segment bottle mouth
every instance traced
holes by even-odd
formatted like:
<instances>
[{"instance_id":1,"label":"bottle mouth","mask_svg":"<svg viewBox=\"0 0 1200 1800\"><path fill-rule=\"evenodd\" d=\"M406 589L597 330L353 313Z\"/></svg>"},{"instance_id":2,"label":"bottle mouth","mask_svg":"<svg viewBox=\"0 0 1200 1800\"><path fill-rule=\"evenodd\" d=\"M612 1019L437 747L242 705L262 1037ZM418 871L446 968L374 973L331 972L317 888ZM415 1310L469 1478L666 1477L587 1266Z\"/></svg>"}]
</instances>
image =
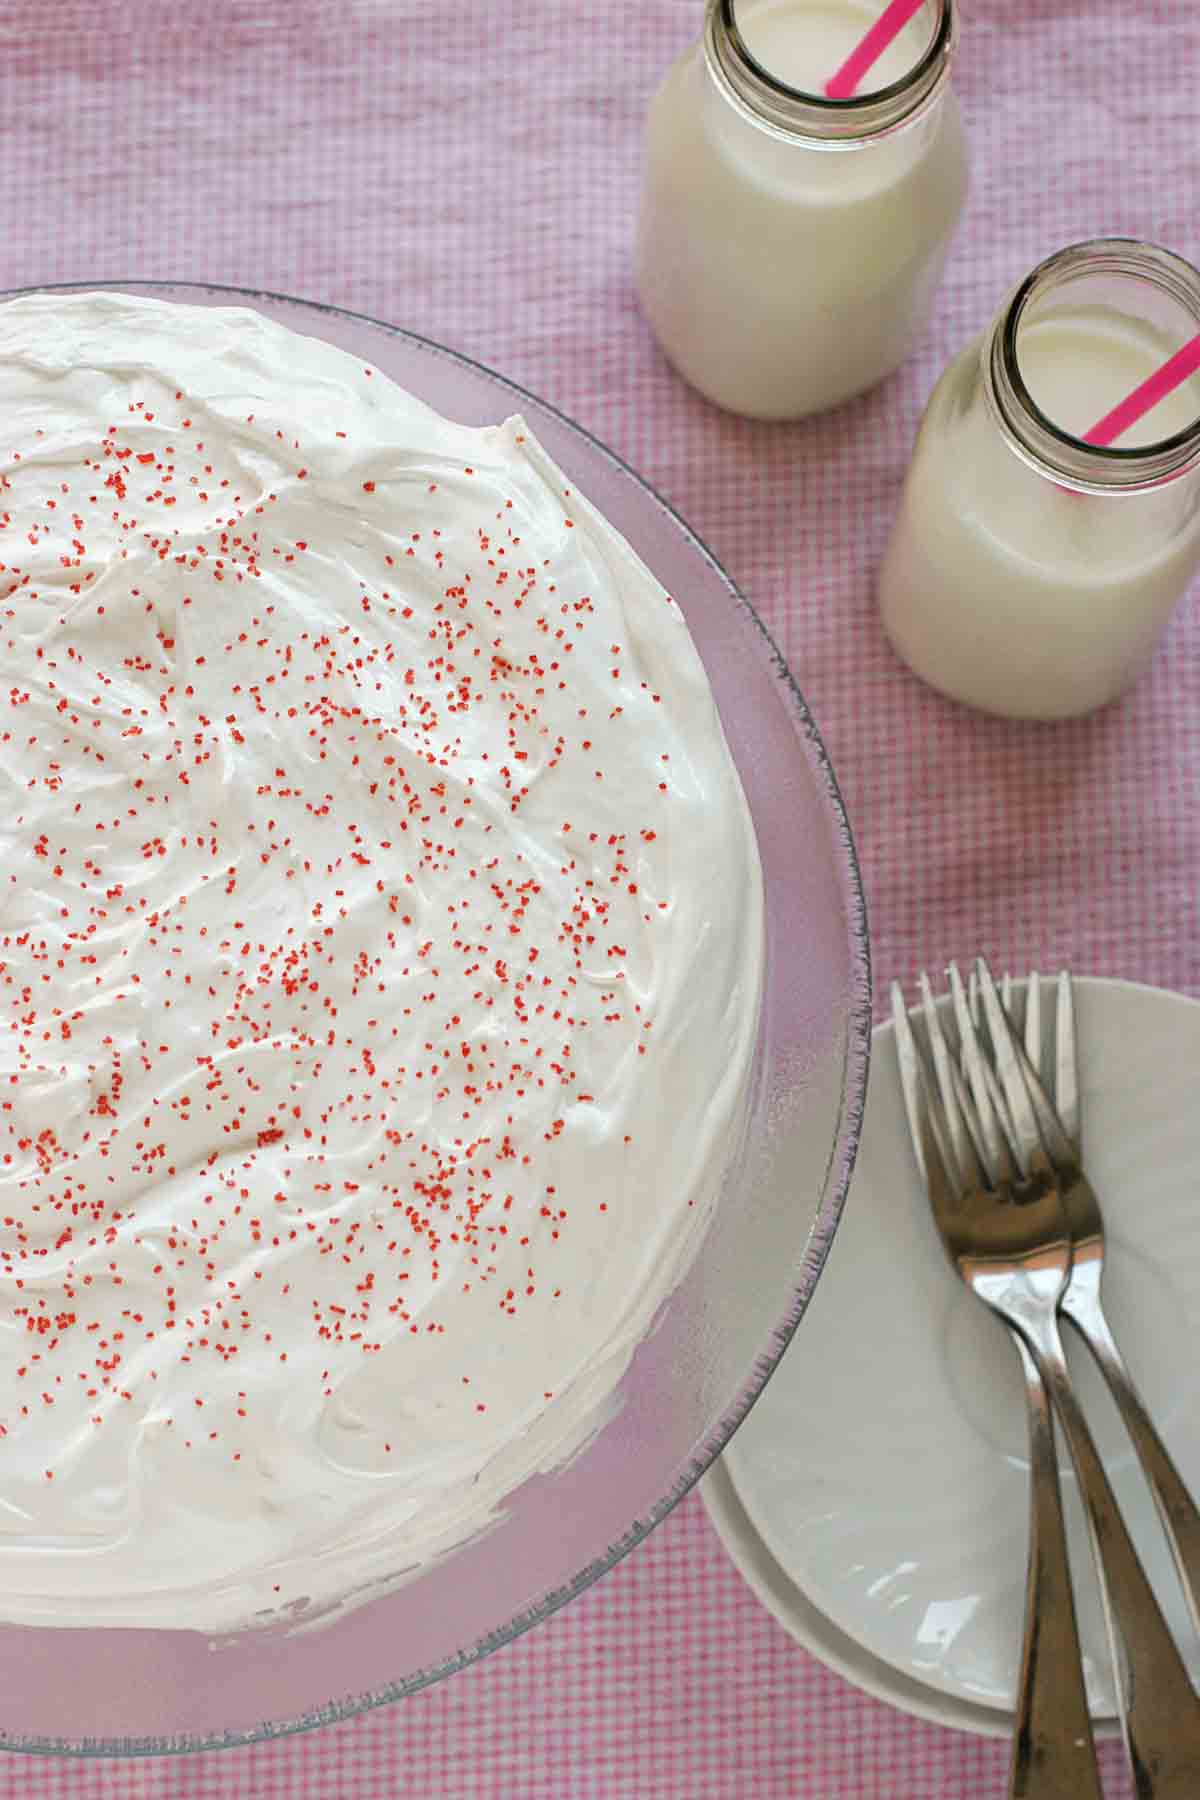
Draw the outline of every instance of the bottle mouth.
<instances>
[{"instance_id":1,"label":"bottle mouth","mask_svg":"<svg viewBox=\"0 0 1200 1800\"><path fill-rule=\"evenodd\" d=\"M924 11L929 17L929 39L920 57L904 75L887 86L843 99L789 85L754 56L738 23L739 0L708 0L703 49L710 68L728 96L757 124L783 137L810 139L828 148L845 148L881 137L915 122L940 95L948 81L957 38L956 0L926 0Z\"/></svg>"},{"instance_id":2,"label":"bottle mouth","mask_svg":"<svg viewBox=\"0 0 1200 1800\"><path fill-rule=\"evenodd\" d=\"M1187 425L1156 440L1131 446L1093 444L1065 429L1042 409L1028 384L1022 362L1022 336L1035 321L1080 307L1096 308L1162 332L1165 357L1200 330L1200 272L1176 253L1134 239L1104 238L1071 245L1044 260L1016 287L984 346L984 388L994 415L1015 450L1042 472L1085 492L1138 491L1173 479L1200 462L1200 411Z\"/></svg>"}]
</instances>

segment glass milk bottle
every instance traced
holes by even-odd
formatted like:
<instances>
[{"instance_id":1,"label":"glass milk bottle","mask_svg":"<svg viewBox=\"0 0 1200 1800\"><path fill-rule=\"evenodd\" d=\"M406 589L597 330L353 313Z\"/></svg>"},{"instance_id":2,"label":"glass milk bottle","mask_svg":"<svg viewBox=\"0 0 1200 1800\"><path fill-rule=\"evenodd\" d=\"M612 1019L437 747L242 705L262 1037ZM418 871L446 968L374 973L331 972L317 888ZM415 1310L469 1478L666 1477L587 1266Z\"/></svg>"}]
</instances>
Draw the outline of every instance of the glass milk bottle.
<instances>
[{"instance_id":1,"label":"glass milk bottle","mask_svg":"<svg viewBox=\"0 0 1200 1800\"><path fill-rule=\"evenodd\" d=\"M1088 712L1115 697L1141 672L1200 561L1200 376L1190 376L1105 449L1082 441L1096 423L1200 331L1200 273L1165 249L1110 238L1073 246L1047 259L1021 284L990 330L964 350L939 379L922 422L880 577L882 623L899 655L926 681L955 699L1003 716L1052 720Z\"/></svg>"},{"instance_id":2,"label":"glass milk bottle","mask_svg":"<svg viewBox=\"0 0 1200 1800\"><path fill-rule=\"evenodd\" d=\"M955 0L928 0L865 76L862 91L849 99L828 99L821 90L878 16L877 0L709 0L703 39L672 66L650 107L634 275L642 309L669 359L698 391L730 411L765 419L793 418L832 406L877 383L902 361L926 319L966 191L966 141L948 80L955 39Z\"/></svg>"}]
</instances>

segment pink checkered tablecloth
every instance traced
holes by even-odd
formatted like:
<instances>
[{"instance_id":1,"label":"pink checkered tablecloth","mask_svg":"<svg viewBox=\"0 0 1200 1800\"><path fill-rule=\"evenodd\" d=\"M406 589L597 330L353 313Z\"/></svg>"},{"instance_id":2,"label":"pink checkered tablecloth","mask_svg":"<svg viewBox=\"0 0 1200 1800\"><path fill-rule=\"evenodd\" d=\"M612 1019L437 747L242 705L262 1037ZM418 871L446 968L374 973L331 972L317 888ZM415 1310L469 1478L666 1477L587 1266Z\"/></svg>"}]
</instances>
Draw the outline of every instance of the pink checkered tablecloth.
<instances>
[{"instance_id":1,"label":"pink checkered tablecloth","mask_svg":"<svg viewBox=\"0 0 1200 1800\"><path fill-rule=\"evenodd\" d=\"M1200 15L1194 0L966 0L958 83L972 144L974 186L932 327L910 365L870 397L813 423L768 428L721 416L682 387L657 353L630 294L629 255L646 100L669 59L698 31L702 0L452 0L211 0L176 7L139 0L10 0L0 19L0 287L68 280L191 278L260 286L354 307L459 347L555 402L642 471L689 520L768 620L814 711L842 781L864 866L879 981L986 946L1000 963L1072 966L1200 993L1200 615L1194 599L1180 610L1152 672L1123 703L1085 722L1046 729L993 722L952 707L918 685L887 650L871 589L922 402L946 357L990 317L1006 287L1054 247L1097 232L1141 235L1200 258L1200 192L1195 161ZM417 1698L310 1736L176 1761L77 1764L0 1758L5 1800L665 1800L999 1800L1005 1789L1005 1747L918 1723L860 1694L799 1651L742 1585L693 1494L639 1550L577 1602L516 1644Z\"/></svg>"}]
</instances>

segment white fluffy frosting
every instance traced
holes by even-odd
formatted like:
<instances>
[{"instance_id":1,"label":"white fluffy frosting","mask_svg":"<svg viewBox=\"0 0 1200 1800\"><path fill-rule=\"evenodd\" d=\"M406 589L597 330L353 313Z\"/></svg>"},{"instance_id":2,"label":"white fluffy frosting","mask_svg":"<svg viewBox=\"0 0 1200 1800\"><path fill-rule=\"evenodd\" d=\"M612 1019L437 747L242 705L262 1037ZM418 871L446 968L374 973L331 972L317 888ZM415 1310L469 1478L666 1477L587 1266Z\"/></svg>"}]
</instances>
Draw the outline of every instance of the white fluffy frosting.
<instances>
[{"instance_id":1,"label":"white fluffy frosting","mask_svg":"<svg viewBox=\"0 0 1200 1800\"><path fill-rule=\"evenodd\" d=\"M419 1568L492 1521L517 1483L565 1456L604 1420L630 1354L696 1250L739 1122L758 1019L762 958L761 880L751 824L703 670L677 605L515 419L488 430L453 425L347 354L241 311L88 294L21 298L0 307L0 1019L0 1615L17 1622L234 1627L284 1608L307 1616Z\"/></svg>"}]
</instances>

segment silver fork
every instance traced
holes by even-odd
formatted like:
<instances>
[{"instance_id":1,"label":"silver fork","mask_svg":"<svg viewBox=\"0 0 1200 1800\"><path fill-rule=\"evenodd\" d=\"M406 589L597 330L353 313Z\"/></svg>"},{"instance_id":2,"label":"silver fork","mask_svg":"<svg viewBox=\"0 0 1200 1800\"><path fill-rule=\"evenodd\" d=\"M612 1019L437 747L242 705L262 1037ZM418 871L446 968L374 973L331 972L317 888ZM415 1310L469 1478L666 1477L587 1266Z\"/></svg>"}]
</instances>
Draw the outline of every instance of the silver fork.
<instances>
[{"instance_id":1,"label":"silver fork","mask_svg":"<svg viewBox=\"0 0 1200 1800\"><path fill-rule=\"evenodd\" d=\"M1043 1064L1041 982L1036 971L1027 978L1024 1005L1024 1043L1019 1048L1022 1075L1036 1116L1039 1136L1057 1176L1073 1247L1072 1273L1058 1306L1087 1344L1112 1393L1153 1495L1195 1628L1200 1634L1200 1513L1150 1417L1128 1371L1105 1314L1100 1293L1105 1255L1104 1227L1098 1199L1081 1166L1081 1120L1073 995L1069 973L1062 971L1055 984L1054 1035L1050 1070ZM1006 977L1001 994L1007 1012L1016 1021L1011 984Z\"/></svg>"},{"instance_id":2,"label":"silver fork","mask_svg":"<svg viewBox=\"0 0 1200 1800\"><path fill-rule=\"evenodd\" d=\"M1029 1430L1031 1484L1024 1637L1009 1777L1009 1800L1104 1800L1095 1758L1070 1576L1053 1425L1046 1388L1020 1330L998 1305L1009 1326L1024 1378ZM902 1087L916 1160L928 1190L935 1219L956 1269L969 1280L956 1252L960 1238L972 1236L968 1214L993 1207L996 1196L983 1197L982 1170L961 1116L963 1085L952 1066L938 1022L927 977L921 978L930 1048L938 1062L940 1078L932 1078L914 1038L900 986L892 984L892 1006ZM1053 1194L1039 1202L1037 1214L1013 1213L1013 1224L1031 1228L1014 1246L1019 1252L1042 1244L1049 1226L1065 1244L1065 1231ZM934 1091L948 1082L952 1091L951 1105L940 1112ZM1000 1156L990 1173L999 1180L1006 1165ZM957 1126L958 1153L948 1140Z\"/></svg>"},{"instance_id":3,"label":"silver fork","mask_svg":"<svg viewBox=\"0 0 1200 1800\"><path fill-rule=\"evenodd\" d=\"M1200 1704L1134 1550L1070 1382L1057 1323L1057 1308L1071 1268L1070 1238L1056 1177L1039 1138L1035 1113L1021 1069L1020 1050L985 963L976 965L995 1067L989 1072L958 971L950 970L951 992L966 1080L948 1046L927 979L922 978L924 1025L937 1078L925 1074L901 995L892 995L903 1084L936 1221L952 1262L975 1292L1020 1333L1056 1406L1078 1474L1101 1578L1125 1734L1139 1800L1195 1800L1200 1759ZM1040 1635L1047 1629L1043 1594L1042 1617L1028 1618L1011 1794L1088 1794L1079 1753L1070 1786L1031 1785L1064 1765L1070 1754L1045 1695L1051 1680L1050 1655L1077 1657L1077 1637L1059 1621L1057 1652L1048 1654ZM1004 1128L1019 1136L1026 1173L1013 1161ZM1033 1747L1021 1745L1024 1728L1039 1734ZM1070 1730L1081 1746L1077 1703ZM1049 1517L1034 1498L1035 1526ZM1005 1103L1003 1114L991 1097L998 1085ZM1035 1569L1031 1567L1029 1597L1036 1600ZM1039 1402L1026 1385L1031 1409Z\"/></svg>"}]
</instances>

